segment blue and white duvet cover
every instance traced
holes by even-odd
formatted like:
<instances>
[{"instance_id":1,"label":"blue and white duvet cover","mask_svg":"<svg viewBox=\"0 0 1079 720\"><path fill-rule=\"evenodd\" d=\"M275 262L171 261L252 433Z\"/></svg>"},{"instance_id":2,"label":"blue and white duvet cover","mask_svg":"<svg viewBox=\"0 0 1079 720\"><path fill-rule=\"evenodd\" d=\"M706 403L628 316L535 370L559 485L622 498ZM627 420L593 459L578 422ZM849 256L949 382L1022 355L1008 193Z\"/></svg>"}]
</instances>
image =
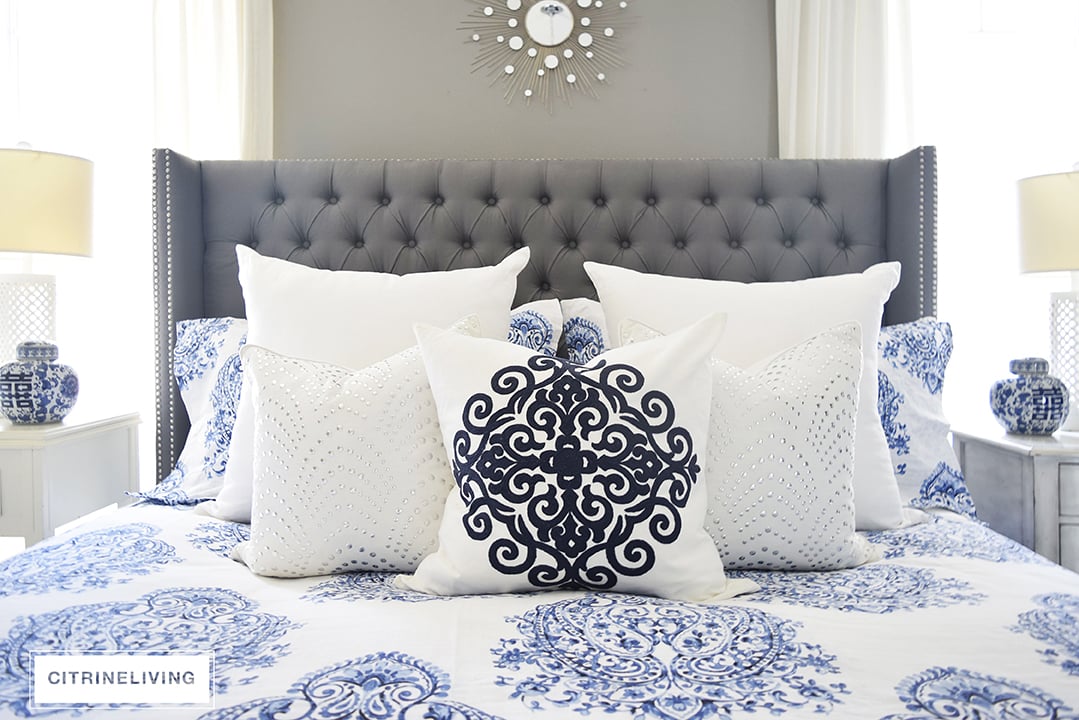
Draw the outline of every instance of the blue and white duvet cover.
<instances>
[{"instance_id":1,"label":"blue and white duvet cover","mask_svg":"<svg viewBox=\"0 0 1079 720\"><path fill-rule=\"evenodd\" d=\"M859 568L832 573L730 573L758 581L762 591L713 606L618 594L560 592L444 599L398 590L388 575L364 573L295 580L263 579L228 558L230 547L246 537L246 526L214 521L185 509L144 506L122 510L0 564L0 716L269 718L657 718L678 720L734 717L933 718L1079 718L1079 577L965 518L949 515L905 530L867 534L883 550L884 560ZM215 655L216 707L167 709L100 706L47 711L30 705L30 656L38 652L210 653Z\"/></svg>"}]
</instances>

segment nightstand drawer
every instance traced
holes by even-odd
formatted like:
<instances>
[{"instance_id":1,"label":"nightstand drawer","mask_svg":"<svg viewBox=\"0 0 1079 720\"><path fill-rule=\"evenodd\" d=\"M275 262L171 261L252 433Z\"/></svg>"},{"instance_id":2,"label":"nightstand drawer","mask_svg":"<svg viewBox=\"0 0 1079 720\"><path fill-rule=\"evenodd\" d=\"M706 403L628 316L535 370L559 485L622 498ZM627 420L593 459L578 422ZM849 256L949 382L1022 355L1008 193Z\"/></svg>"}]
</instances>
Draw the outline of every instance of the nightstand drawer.
<instances>
[{"instance_id":1,"label":"nightstand drawer","mask_svg":"<svg viewBox=\"0 0 1079 720\"><path fill-rule=\"evenodd\" d=\"M1059 512L1063 515L1070 515L1079 516L1079 463L1060 463L1059 468Z\"/></svg>"},{"instance_id":2,"label":"nightstand drawer","mask_svg":"<svg viewBox=\"0 0 1079 720\"><path fill-rule=\"evenodd\" d=\"M1079 572L1079 524L1062 524L1060 527L1060 564L1065 567L1074 571Z\"/></svg>"}]
</instances>

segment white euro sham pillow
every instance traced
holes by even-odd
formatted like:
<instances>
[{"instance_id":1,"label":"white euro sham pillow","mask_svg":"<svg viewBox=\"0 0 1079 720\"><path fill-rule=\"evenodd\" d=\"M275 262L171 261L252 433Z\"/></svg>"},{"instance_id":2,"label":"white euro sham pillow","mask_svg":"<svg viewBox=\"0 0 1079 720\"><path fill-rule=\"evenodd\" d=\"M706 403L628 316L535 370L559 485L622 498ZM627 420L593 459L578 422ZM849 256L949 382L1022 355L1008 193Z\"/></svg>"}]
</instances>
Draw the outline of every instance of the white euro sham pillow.
<instances>
[{"instance_id":1,"label":"white euro sham pillow","mask_svg":"<svg viewBox=\"0 0 1079 720\"><path fill-rule=\"evenodd\" d=\"M247 342L286 355L358 370L415 344L412 325L419 321L447 327L461 318L476 315L480 336L501 339L507 338L511 303L516 292L517 276L529 261L529 248L518 249L495 266L395 275L391 273L321 270L262 255L239 244L236 249L249 329ZM221 492L214 501L201 504L199 510L219 518L239 522L250 522L251 513L254 413L244 379Z\"/></svg>"},{"instance_id":2,"label":"white euro sham pillow","mask_svg":"<svg viewBox=\"0 0 1079 720\"><path fill-rule=\"evenodd\" d=\"M785 282L746 283L662 276L587 261L583 266L597 290L612 340L618 341L618 329L628 318L667 334L716 311L727 314L727 327L715 353L719 358L740 367L748 367L814 335L842 323L855 322L861 327L862 373L860 378L855 451L854 487L857 528L863 530L892 529L905 523L896 479L877 407L877 344L884 304L900 280L900 265L896 262L876 264L863 272Z\"/></svg>"},{"instance_id":3,"label":"white euro sham pillow","mask_svg":"<svg viewBox=\"0 0 1079 720\"><path fill-rule=\"evenodd\" d=\"M720 599L756 589L755 584L726 578L717 548L703 525L707 502L704 466L710 404L709 357L723 324L717 316L666 337L612 351L586 365L532 353L519 347L422 326L416 327L455 481L446 501L437 551L423 560L414 574L398 576L398 585L430 594L455 595L577 588L639 593L693 601Z\"/></svg>"}]
</instances>

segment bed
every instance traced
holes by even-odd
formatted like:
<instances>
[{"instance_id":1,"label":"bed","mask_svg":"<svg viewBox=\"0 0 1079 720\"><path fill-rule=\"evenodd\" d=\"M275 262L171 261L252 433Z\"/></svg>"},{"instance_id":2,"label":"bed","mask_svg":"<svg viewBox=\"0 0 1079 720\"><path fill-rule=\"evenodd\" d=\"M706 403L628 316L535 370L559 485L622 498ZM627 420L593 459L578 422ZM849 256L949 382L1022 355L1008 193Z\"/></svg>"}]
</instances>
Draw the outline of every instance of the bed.
<instances>
[{"instance_id":1,"label":"bed","mask_svg":"<svg viewBox=\"0 0 1079 720\"><path fill-rule=\"evenodd\" d=\"M494 160L199 162L163 148L154 153L154 225L158 344L158 487L136 504L28 549L0 566L0 715L274 718L709 718L758 716L869 718L1079 718L1079 577L981 525L950 450L939 398L952 337L935 313L936 157L924 146L891 160ZM213 654L212 705L59 705L34 703L31 692L34 656L66 653ZM505 456L514 454L542 498L505 479ZM397 468L378 498L348 483ZM390 273L364 296L344 271ZM395 354L368 366L334 355L347 343L351 354ZM535 431L560 424L562 445L541 448ZM427 384L436 401L419 407L411 390ZM403 330L386 324L400 314L423 321ZM584 486L590 502L561 501ZM397 351L402 331L421 344ZM647 485L648 500L619 501ZM872 433L863 426L865 402L872 411ZM452 488L430 479L450 471ZM620 519L591 526L605 512Z\"/></svg>"}]
</instances>

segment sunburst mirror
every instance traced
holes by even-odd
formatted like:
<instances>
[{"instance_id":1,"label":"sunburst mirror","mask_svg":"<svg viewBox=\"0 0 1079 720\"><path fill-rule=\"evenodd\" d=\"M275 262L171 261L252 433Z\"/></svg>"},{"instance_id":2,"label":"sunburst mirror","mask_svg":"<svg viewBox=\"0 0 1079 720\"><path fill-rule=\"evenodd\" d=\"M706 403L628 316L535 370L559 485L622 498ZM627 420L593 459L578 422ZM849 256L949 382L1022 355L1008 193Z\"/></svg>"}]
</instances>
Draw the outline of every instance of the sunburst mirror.
<instances>
[{"instance_id":1,"label":"sunburst mirror","mask_svg":"<svg viewBox=\"0 0 1079 720\"><path fill-rule=\"evenodd\" d=\"M486 71L494 84L503 83L507 103L519 98L527 102L538 100L551 112L556 97L572 105L572 95L578 91L596 98L596 88L607 82L608 71L624 65L617 47L627 20L628 0L469 0L475 7L462 27L469 35L468 41L478 48L472 71Z\"/></svg>"}]
</instances>

